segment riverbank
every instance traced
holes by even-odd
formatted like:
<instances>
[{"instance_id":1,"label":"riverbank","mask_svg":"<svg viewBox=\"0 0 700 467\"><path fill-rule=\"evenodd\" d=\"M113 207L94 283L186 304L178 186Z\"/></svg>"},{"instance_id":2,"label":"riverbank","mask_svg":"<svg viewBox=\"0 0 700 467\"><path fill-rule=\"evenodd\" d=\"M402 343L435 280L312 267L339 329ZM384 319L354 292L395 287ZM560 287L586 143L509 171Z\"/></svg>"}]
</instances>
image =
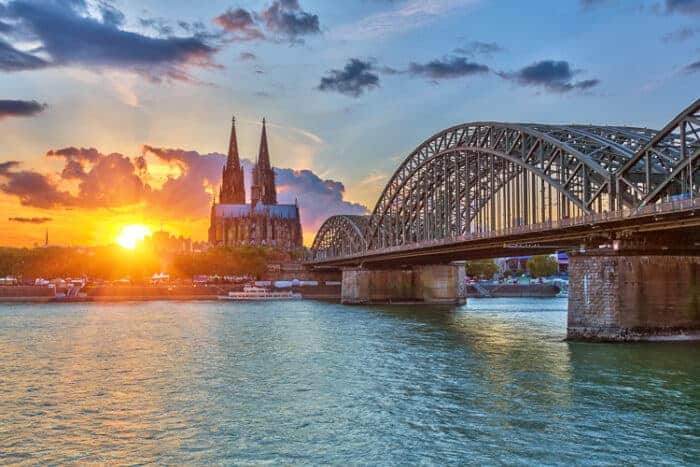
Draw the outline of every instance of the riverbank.
<instances>
[{"instance_id":1,"label":"riverbank","mask_svg":"<svg viewBox=\"0 0 700 467\"><path fill-rule=\"evenodd\" d=\"M83 288L78 295L66 296L62 294L56 294L54 290L46 287L28 286L6 287L0 287L0 303L87 303L91 302L104 303L167 301L216 301L219 296L225 295L230 291L239 290L240 286L222 285L214 286L127 286L109 287L101 286ZM340 301L340 286L328 286L304 287L291 287L292 292L301 293L303 298L310 299ZM289 288L277 290L291 290Z\"/></svg>"}]
</instances>

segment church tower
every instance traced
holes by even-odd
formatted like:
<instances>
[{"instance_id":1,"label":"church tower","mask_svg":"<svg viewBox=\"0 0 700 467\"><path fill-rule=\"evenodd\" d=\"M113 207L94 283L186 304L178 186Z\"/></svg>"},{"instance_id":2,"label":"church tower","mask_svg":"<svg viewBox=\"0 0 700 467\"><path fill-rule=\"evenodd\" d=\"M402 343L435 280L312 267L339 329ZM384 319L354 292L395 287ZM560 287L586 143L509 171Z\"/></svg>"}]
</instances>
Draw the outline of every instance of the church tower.
<instances>
[{"instance_id":1,"label":"church tower","mask_svg":"<svg viewBox=\"0 0 700 467\"><path fill-rule=\"evenodd\" d=\"M266 131L266 122L263 117L261 140L257 162L253 170L253 182L251 190L251 203L253 207L260 202L265 205L276 205L277 203L275 180L274 172L271 166Z\"/></svg>"},{"instance_id":2,"label":"church tower","mask_svg":"<svg viewBox=\"0 0 700 467\"><path fill-rule=\"evenodd\" d=\"M245 194L243 170L240 163L235 125L235 116L232 120L232 125L229 146L227 161L223 169L222 178L222 184L219 196L221 204L245 204Z\"/></svg>"}]
</instances>

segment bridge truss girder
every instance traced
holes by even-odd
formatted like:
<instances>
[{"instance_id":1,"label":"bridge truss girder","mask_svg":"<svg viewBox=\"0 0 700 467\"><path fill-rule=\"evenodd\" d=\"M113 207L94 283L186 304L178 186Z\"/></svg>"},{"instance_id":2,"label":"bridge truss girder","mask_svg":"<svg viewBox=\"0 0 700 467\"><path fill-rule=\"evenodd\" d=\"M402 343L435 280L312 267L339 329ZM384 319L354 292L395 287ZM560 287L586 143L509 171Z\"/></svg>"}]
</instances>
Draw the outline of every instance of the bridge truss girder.
<instances>
[{"instance_id":1,"label":"bridge truss girder","mask_svg":"<svg viewBox=\"0 0 700 467\"><path fill-rule=\"evenodd\" d=\"M339 256L382 248L391 248L428 240L437 240L531 224L620 210L634 210L677 194L697 195L700 182L700 99L686 109L659 132L642 127L520 124L478 122L454 126L434 135L419 146L404 160L384 189L371 215L367 218L351 219L349 215L329 219L319 232L314 243L314 255Z\"/></svg>"},{"instance_id":2,"label":"bridge truss girder","mask_svg":"<svg viewBox=\"0 0 700 467\"><path fill-rule=\"evenodd\" d=\"M312 247L313 256L315 260L347 255L354 254L366 251L367 247L364 235L367 223L368 216L337 215L333 216L326 220L319 230L314 240Z\"/></svg>"}]
</instances>

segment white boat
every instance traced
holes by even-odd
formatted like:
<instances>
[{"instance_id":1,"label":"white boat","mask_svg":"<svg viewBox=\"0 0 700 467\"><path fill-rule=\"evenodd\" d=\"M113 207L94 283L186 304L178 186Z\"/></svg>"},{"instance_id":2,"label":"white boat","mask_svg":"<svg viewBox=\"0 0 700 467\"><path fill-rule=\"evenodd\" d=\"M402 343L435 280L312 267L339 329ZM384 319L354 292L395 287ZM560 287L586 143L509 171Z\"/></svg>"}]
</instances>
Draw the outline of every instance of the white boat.
<instances>
[{"instance_id":1,"label":"white boat","mask_svg":"<svg viewBox=\"0 0 700 467\"><path fill-rule=\"evenodd\" d=\"M303 296L299 293L293 293L291 290L282 292L270 291L265 288L254 286L245 286L242 292L230 292L225 296L218 296L218 300L250 301L270 301L293 300L301 300Z\"/></svg>"}]
</instances>

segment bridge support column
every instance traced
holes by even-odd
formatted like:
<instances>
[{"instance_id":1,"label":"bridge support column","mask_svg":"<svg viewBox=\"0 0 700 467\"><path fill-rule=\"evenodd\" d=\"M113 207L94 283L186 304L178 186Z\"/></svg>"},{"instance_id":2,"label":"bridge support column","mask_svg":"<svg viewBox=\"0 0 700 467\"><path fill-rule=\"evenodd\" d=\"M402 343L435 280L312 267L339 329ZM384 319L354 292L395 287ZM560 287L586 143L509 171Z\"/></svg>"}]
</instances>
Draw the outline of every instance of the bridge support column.
<instances>
[{"instance_id":1,"label":"bridge support column","mask_svg":"<svg viewBox=\"0 0 700 467\"><path fill-rule=\"evenodd\" d=\"M700 257L682 256L652 256L630 255L609 250L571 254L569 268L570 277L567 338L571 340L622 341L693 339L700 338Z\"/></svg>"},{"instance_id":2,"label":"bridge support column","mask_svg":"<svg viewBox=\"0 0 700 467\"><path fill-rule=\"evenodd\" d=\"M466 303L466 291L464 285L464 266L460 264L450 264L448 265L423 265L402 269L386 269L378 270L359 268L348 268L343 270L342 279L341 302L347 304L367 304L412 303L456 305Z\"/></svg>"}]
</instances>

